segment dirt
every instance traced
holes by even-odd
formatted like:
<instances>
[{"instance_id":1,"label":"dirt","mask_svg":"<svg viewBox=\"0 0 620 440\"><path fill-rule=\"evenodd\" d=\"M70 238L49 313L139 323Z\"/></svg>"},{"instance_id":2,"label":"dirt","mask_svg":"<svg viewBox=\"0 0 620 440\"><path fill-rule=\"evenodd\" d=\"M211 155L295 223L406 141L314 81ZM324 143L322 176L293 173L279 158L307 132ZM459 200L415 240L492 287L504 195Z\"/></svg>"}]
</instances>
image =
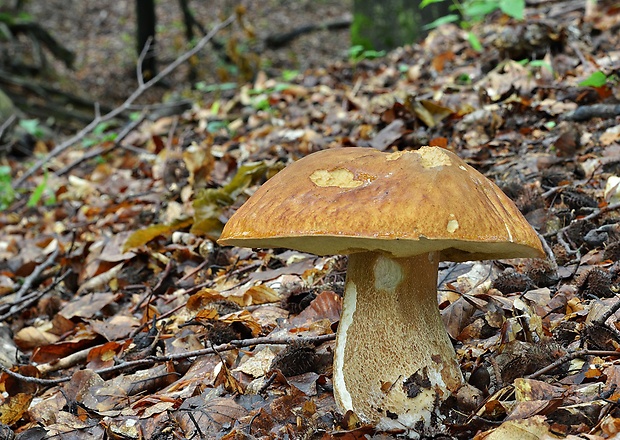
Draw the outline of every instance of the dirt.
<instances>
[{"instance_id":1,"label":"dirt","mask_svg":"<svg viewBox=\"0 0 620 440\"><path fill-rule=\"evenodd\" d=\"M137 59L135 44L135 2L129 1L95 0L66 1L62 0L51 0L43 2L26 2L24 11L76 54L75 68L72 70L55 61L45 77L54 82L56 86L76 94L109 104L122 102L137 86L135 66ZM350 40L347 29L335 31L322 30L302 36L282 48L275 50L266 49L262 43L267 36L292 30L302 26L340 19L349 15L351 0L328 0L312 1L270 0L257 2L247 1L217 0L208 2L194 1L189 3L198 22L207 30L233 12L238 5L244 3L244 22L256 32L254 38L243 31L237 23L217 36L219 41L224 44L231 38L236 38L240 52L259 56L260 70L266 70L270 75L278 76L283 69L303 70L328 64L346 58ZM181 9L177 1L159 1L156 10L158 22L157 48L161 65L166 65L189 47L185 37ZM196 82L214 83L238 79L231 66L222 59L222 55L209 46L199 55ZM187 81L188 67L183 65L169 78L168 87L149 91L148 100L157 101L170 91L179 92L193 85Z\"/></svg>"}]
</instances>

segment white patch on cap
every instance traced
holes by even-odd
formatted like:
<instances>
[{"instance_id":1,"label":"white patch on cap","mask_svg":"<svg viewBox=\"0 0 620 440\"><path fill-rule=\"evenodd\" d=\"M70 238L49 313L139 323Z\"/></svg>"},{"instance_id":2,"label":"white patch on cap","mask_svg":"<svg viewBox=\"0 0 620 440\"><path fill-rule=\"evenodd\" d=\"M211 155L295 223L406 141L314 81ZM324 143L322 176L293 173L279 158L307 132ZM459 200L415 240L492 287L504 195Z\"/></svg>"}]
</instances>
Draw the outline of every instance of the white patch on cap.
<instances>
[{"instance_id":1,"label":"white patch on cap","mask_svg":"<svg viewBox=\"0 0 620 440\"><path fill-rule=\"evenodd\" d=\"M450 214L451 219L448 221L447 226L447 230L449 233L453 233L459 228L459 224L454 214Z\"/></svg>"},{"instance_id":2,"label":"white patch on cap","mask_svg":"<svg viewBox=\"0 0 620 440\"><path fill-rule=\"evenodd\" d=\"M420 155L421 163L424 168L430 168L442 166L448 166L452 164L451 160L449 156L442 148L438 147L423 147L418 150L414 151Z\"/></svg>"},{"instance_id":3,"label":"white patch on cap","mask_svg":"<svg viewBox=\"0 0 620 440\"><path fill-rule=\"evenodd\" d=\"M355 180L355 176L350 170L342 168L338 168L333 170L328 170L322 169L314 171L309 177L314 184L320 187L355 188L361 186L364 182L360 180Z\"/></svg>"}]
</instances>

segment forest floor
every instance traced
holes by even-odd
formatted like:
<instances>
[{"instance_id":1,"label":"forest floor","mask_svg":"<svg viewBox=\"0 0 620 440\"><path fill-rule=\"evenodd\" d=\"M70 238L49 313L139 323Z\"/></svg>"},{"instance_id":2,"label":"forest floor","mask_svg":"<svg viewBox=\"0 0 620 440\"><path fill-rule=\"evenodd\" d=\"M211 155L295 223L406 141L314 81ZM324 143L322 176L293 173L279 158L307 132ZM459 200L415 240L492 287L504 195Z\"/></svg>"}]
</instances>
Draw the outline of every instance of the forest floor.
<instances>
[{"instance_id":1,"label":"forest floor","mask_svg":"<svg viewBox=\"0 0 620 440\"><path fill-rule=\"evenodd\" d=\"M70 69L58 62L52 62L50 68L43 72L43 79L59 88L107 105L119 104L137 87L136 74L137 51L135 41L135 1L74 1L69 9L62 0L51 0L44 2L25 2L24 11L43 26L76 55L75 68ZM197 22L208 31L212 25L234 12L238 4L244 4L244 19L248 33L230 27L216 37L219 43L235 40L237 44L235 48L240 54L256 56L254 68L265 71L273 76L284 70L300 70L327 65L339 60L346 60L349 46L349 29L315 31L292 40L281 48L274 49L264 44L267 37L291 31L310 24L318 24L350 18L351 0L338 1L334 0L308 1L275 0L240 2L236 0L189 1ZM196 77L189 81L189 64L183 65L167 78L167 86L150 89L143 102L158 101L171 93L182 93L191 87L193 82L205 82L209 84L237 79L235 63L226 58L226 47L218 50L210 46L193 61ZM157 2L157 51L160 67L168 64L189 47L185 34L182 12L178 1ZM24 43L22 48L26 53L33 48ZM196 39L202 36L198 29L194 29Z\"/></svg>"},{"instance_id":2,"label":"forest floor","mask_svg":"<svg viewBox=\"0 0 620 440\"><path fill-rule=\"evenodd\" d=\"M0 288L0 437L27 439L151 438L266 439L389 439L408 434L405 427L384 431L338 409L333 396L332 360L342 304L347 258L279 249L249 249L218 245L217 240L226 221L262 184L286 166L311 153L342 146L391 152L416 150L427 144L449 149L496 183L513 201L540 236L547 258L439 264L438 305L467 384L441 407L435 424L418 432L424 439L614 438L620 430L620 298L620 86L620 9L605 2L545 1L528 4L523 22L495 13L473 29L485 50L476 51L467 32L449 24L432 32L422 43L398 49L379 59L341 60L346 43L330 52L334 64L300 60L271 72L274 60L246 83L213 76L184 110L163 115L153 112L136 119L120 116L109 124L97 124L71 141L49 137L35 139L34 156L3 156L0 163L12 174L0 183ZM111 92L112 76L97 86L96 66L109 63L117 51L112 49L100 61L82 64L96 94ZM244 33L236 22L216 35L224 41ZM310 203L303 216L316 217Z\"/></svg>"}]
</instances>

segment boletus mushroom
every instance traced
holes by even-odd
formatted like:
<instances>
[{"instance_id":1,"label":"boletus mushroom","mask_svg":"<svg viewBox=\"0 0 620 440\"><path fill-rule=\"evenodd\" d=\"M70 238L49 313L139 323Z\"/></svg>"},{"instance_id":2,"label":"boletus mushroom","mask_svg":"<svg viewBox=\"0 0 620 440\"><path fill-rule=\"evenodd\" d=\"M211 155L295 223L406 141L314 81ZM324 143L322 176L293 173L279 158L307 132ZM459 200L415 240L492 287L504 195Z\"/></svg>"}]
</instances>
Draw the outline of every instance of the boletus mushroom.
<instances>
[{"instance_id":1,"label":"boletus mushroom","mask_svg":"<svg viewBox=\"0 0 620 440\"><path fill-rule=\"evenodd\" d=\"M311 154L290 165L262 185L228 221L219 240L220 244L260 248L287 248L320 255L344 254L349 255L342 314L337 332L333 370L334 396L342 412L351 410L363 420L375 424L382 429L406 429L415 432L440 423L439 405L461 386L463 380L456 354L442 322L437 303L437 277L439 260L461 261L544 256L541 244L535 232L508 197L493 183L450 151L436 147L423 147L418 150L387 153L365 148L330 149Z\"/></svg>"}]
</instances>

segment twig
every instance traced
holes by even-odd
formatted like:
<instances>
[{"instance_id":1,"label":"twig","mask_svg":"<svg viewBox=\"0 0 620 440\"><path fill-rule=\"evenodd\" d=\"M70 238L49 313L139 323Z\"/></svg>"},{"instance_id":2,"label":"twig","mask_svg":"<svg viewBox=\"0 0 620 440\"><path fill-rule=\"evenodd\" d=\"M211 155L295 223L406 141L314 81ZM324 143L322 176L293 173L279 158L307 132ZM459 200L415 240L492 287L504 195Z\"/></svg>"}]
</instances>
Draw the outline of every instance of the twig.
<instances>
[{"instance_id":1,"label":"twig","mask_svg":"<svg viewBox=\"0 0 620 440\"><path fill-rule=\"evenodd\" d=\"M54 173L58 176L61 176L69 172L74 168L83 162L95 157L106 154L121 146L121 143L127 135L141 124L146 119L146 112L143 112L138 119L125 126L123 130L118 135L113 145L107 148L97 148L87 153L83 156Z\"/></svg>"},{"instance_id":2,"label":"twig","mask_svg":"<svg viewBox=\"0 0 620 440\"><path fill-rule=\"evenodd\" d=\"M105 344L100 345L86 348L55 361L38 365L36 367L41 374L46 374L74 366L79 363L86 360L90 351L95 348L98 348Z\"/></svg>"},{"instance_id":3,"label":"twig","mask_svg":"<svg viewBox=\"0 0 620 440\"><path fill-rule=\"evenodd\" d=\"M558 265L553 252L543 235L537 232L537 234L545 252L548 260L551 261L553 267L556 272L558 268Z\"/></svg>"},{"instance_id":4,"label":"twig","mask_svg":"<svg viewBox=\"0 0 620 440\"><path fill-rule=\"evenodd\" d=\"M320 343L330 341L335 339L336 334L329 334L320 336L306 337L300 337L296 336L284 338L272 338L268 336L242 340L233 340L231 342L208 348L163 356L152 356L147 358L127 362L111 367L99 369L93 372L100 375L119 372L124 370L131 369L138 367L147 367L157 363L182 360L194 357L217 353L255 345L265 344L276 345L287 345L297 341L301 341L309 343ZM71 380L71 377L63 377L55 379L41 379L29 376L25 376L10 370L0 364L0 371L20 380L45 386L57 385Z\"/></svg>"},{"instance_id":5,"label":"twig","mask_svg":"<svg viewBox=\"0 0 620 440\"><path fill-rule=\"evenodd\" d=\"M21 287L16 293L15 302L18 302L27 291L28 291L43 272L46 269L53 264L56 258L59 254L60 248L60 244L58 244L54 250L43 263L36 267L31 274L27 276L23 283Z\"/></svg>"},{"instance_id":6,"label":"twig","mask_svg":"<svg viewBox=\"0 0 620 440\"><path fill-rule=\"evenodd\" d=\"M567 362L573 359L586 356L601 356L620 357L620 352L614 351L590 350L581 350L575 352L569 353L563 356L552 363L541 369L529 375L525 376L526 379L534 379L540 376L549 372Z\"/></svg>"},{"instance_id":7,"label":"twig","mask_svg":"<svg viewBox=\"0 0 620 440\"><path fill-rule=\"evenodd\" d=\"M143 69L144 61L151 48L153 41L153 36L149 36L143 47L139 56L138 61L136 65L136 74L139 86L140 87L144 87L144 74Z\"/></svg>"},{"instance_id":8,"label":"twig","mask_svg":"<svg viewBox=\"0 0 620 440\"><path fill-rule=\"evenodd\" d=\"M17 114L13 113L0 125L0 138L1 140L3 136L6 129L14 122L17 117Z\"/></svg>"},{"instance_id":9,"label":"twig","mask_svg":"<svg viewBox=\"0 0 620 440\"><path fill-rule=\"evenodd\" d=\"M616 301L615 304L610 307L607 311L593 321L599 324L604 325L606 321L620 309L620 298L616 297ZM615 328L611 328L609 329L615 330Z\"/></svg>"},{"instance_id":10,"label":"twig","mask_svg":"<svg viewBox=\"0 0 620 440\"><path fill-rule=\"evenodd\" d=\"M337 30L349 28L352 24L352 20L349 16L341 19L333 21L316 24L305 25L288 32L270 35L265 38L264 41L266 47L273 49L280 48L290 43L297 38L305 34L321 30Z\"/></svg>"},{"instance_id":11,"label":"twig","mask_svg":"<svg viewBox=\"0 0 620 440\"><path fill-rule=\"evenodd\" d=\"M592 220L602 215L607 212L616 210L620 209L620 203L613 203L615 204L608 205L596 210L592 213L586 216L579 220L585 221Z\"/></svg>"},{"instance_id":12,"label":"twig","mask_svg":"<svg viewBox=\"0 0 620 440\"><path fill-rule=\"evenodd\" d=\"M72 273L72 269L68 269L67 271L58 278L47 288L42 291L38 292L33 292L33 294L25 296L21 300L21 304L17 305L15 302L10 308L9 311L2 315L0 315L0 322L1 322L18 313L25 309L38 300L65 279L68 275Z\"/></svg>"},{"instance_id":13,"label":"twig","mask_svg":"<svg viewBox=\"0 0 620 440\"><path fill-rule=\"evenodd\" d=\"M20 188L26 180L52 159L56 157L94 130L101 123L110 120L127 110L133 102L147 90L160 81L183 63L200 51L214 36L218 32L223 28L231 24L235 20L235 15L231 15L224 21L218 24L190 50L184 53L151 79L141 85L118 107L103 115L97 114L95 118L85 127L69 139L55 147L52 151L32 165L23 175L16 179L13 184L14 189Z\"/></svg>"}]
</instances>

